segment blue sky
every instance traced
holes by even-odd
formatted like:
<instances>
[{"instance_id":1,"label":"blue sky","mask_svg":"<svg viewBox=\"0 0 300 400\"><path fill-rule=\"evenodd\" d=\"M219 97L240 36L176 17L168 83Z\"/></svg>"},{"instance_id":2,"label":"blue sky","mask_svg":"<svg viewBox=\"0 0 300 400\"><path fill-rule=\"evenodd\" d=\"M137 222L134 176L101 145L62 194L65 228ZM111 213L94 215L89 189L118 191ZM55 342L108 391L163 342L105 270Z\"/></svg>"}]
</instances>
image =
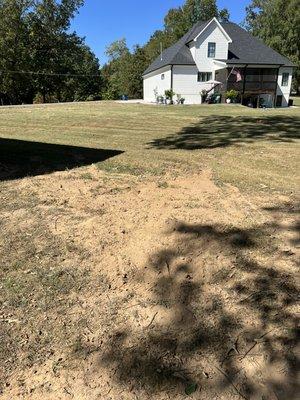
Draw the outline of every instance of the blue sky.
<instances>
[{"instance_id":1,"label":"blue sky","mask_svg":"<svg viewBox=\"0 0 300 400\"><path fill-rule=\"evenodd\" d=\"M144 44L155 30L162 28L164 17L169 9L183 5L184 0L115 0L111 1L93 0L85 0L85 4L73 21L71 29L76 31L79 35L86 38L86 42L91 48L99 59L102 65L106 60L105 53L106 46L115 40L125 37L130 48L136 44ZM231 21L239 23L244 19L246 5L250 3L250 0L218 0L218 5L221 9L225 7L229 9L231 17Z\"/></svg>"}]
</instances>

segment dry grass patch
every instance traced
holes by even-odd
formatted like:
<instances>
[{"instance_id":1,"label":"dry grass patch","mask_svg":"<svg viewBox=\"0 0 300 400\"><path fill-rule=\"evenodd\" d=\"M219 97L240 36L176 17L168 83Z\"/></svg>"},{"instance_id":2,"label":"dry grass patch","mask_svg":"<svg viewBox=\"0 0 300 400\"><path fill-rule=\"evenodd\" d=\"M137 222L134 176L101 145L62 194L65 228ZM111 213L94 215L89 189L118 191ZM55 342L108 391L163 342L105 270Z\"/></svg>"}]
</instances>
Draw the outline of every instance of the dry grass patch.
<instances>
[{"instance_id":1,"label":"dry grass patch","mask_svg":"<svg viewBox=\"0 0 300 400\"><path fill-rule=\"evenodd\" d=\"M11 142L2 139L3 160L0 164L0 388L3 399L164 399L200 398L207 399L297 399L297 320L299 290L297 283L299 248L299 205L297 201L299 144L296 135L299 118L297 110L263 112L236 107L170 107L126 106L109 103L96 103L10 109L0 109L0 133ZM260 136L249 135L259 122L272 119L280 130L259 125ZM211 137L207 124L200 125L210 118ZM230 124L228 119L236 118L236 124ZM239 128L240 118L244 118L244 124Z\"/></svg>"}]
</instances>

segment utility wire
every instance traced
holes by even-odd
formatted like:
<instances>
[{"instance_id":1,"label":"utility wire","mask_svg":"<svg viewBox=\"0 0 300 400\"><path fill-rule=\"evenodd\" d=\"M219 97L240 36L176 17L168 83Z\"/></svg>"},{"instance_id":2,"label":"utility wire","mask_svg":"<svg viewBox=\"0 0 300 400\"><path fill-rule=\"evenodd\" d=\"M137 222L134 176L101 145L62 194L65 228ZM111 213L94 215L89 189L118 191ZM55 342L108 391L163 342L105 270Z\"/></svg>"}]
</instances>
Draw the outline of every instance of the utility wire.
<instances>
[{"instance_id":1,"label":"utility wire","mask_svg":"<svg viewBox=\"0 0 300 400\"><path fill-rule=\"evenodd\" d=\"M91 74L71 74L53 73L49 73L30 71L12 71L8 70L4 71L0 70L0 75L3 74L27 74L31 75L48 76L56 76L75 77L98 77L101 75Z\"/></svg>"}]
</instances>

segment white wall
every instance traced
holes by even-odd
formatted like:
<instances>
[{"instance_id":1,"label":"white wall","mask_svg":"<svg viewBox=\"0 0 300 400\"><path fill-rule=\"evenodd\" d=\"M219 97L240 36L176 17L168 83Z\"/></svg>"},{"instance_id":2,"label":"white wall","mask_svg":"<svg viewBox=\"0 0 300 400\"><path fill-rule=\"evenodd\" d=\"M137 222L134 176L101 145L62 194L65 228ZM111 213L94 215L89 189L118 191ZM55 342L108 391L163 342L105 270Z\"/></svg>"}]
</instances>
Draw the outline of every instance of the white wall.
<instances>
[{"instance_id":1,"label":"white wall","mask_svg":"<svg viewBox=\"0 0 300 400\"><path fill-rule=\"evenodd\" d=\"M200 72L204 72L211 71L215 69L214 58L208 58L208 42L216 42L216 52L215 59L228 59L228 40L218 25L214 20L197 39L195 43L195 61L198 68Z\"/></svg>"},{"instance_id":2,"label":"white wall","mask_svg":"<svg viewBox=\"0 0 300 400\"><path fill-rule=\"evenodd\" d=\"M207 90L211 89L211 85L202 82L198 82L198 70L196 66L180 66L178 65L173 67L173 89L176 94L180 94L185 100L186 104L201 104L201 97L200 93L203 89ZM214 71L213 73L213 80L214 78Z\"/></svg>"},{"instance_id":3,"label":"white wall","mask_svg":"<svg viewBox=\"0 0 300 400\"><path fill-rule=\"evenodd\" d=\"M287 108L288 104L291 90L292 80L293 68L289 67L281 67L279 70L278 80L277 91L276 95L282 95L283 97L282 106ZM282 86L282 74L284 73L289 73L289 81L288 86Z\"/></svg>"},{"instance_id":4,"label":"white wall","mask_svg":"<svg viewBox=\"0 0 300 400\"><path fill-rule=\"evenodd\" d=\"M164 95L165 91L171 89L171 66L167 66L144 76L143 86L144 88L144 100L148 102L155 102L156 100L155 96L154 91L157 87L158 95ZM162 74L164 74L164 79L161 79Z\"/></svg>"}]
</instances>

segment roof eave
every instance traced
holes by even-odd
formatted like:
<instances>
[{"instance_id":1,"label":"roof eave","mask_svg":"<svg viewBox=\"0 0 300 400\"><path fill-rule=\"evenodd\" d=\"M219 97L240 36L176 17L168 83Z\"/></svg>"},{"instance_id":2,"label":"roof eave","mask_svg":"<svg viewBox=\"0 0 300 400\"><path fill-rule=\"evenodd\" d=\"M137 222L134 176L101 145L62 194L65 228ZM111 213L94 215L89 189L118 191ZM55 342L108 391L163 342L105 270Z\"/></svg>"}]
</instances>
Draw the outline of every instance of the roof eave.
<instances>
[{"instance_id":1,"label":"roof eave","mask_svg":"<svg viewBox=\"0 0 300 400\"><path fill-rule=\"evenodd\" d=\"M167 64L160 66L156 68L152 69L151 70L147 72L147 70L142 74L142 78L143 77L152 73L152 72L159 71L157 70L170 66L171 68L172 64L168 63Z\"/></svg>"},{"instance_id":2,"label":"roof eave","mask_svg":"<svg viewBox=\"0 0 300 400\"><path fill-rule=\"evenodd\" d=\"M215 17L211 19L194 39L186 43L186 44L190 43L194 41L197 41L198 37L209 27L212 22L216 22L217 25L227 40L229 44L233 42L231 38L225 30L217 19L216 17Z\"/></svg>"},{"instance_id":3,"label":"roof eave","mask_svg":"<svg viewBox=\"0 0 300 400\"><path fill-rule=\"evenodd\" d=\"M249 61L231 60L225 60L227 61L221 60L215 60L215 61L224 63L227 65L267 65L277 66L281 67L283 66L290 67L294 67L291 65L283 63L279 63L271 62L271 63L266 61L262 62L254 61Z\"/></svg>"}]
</instances>

